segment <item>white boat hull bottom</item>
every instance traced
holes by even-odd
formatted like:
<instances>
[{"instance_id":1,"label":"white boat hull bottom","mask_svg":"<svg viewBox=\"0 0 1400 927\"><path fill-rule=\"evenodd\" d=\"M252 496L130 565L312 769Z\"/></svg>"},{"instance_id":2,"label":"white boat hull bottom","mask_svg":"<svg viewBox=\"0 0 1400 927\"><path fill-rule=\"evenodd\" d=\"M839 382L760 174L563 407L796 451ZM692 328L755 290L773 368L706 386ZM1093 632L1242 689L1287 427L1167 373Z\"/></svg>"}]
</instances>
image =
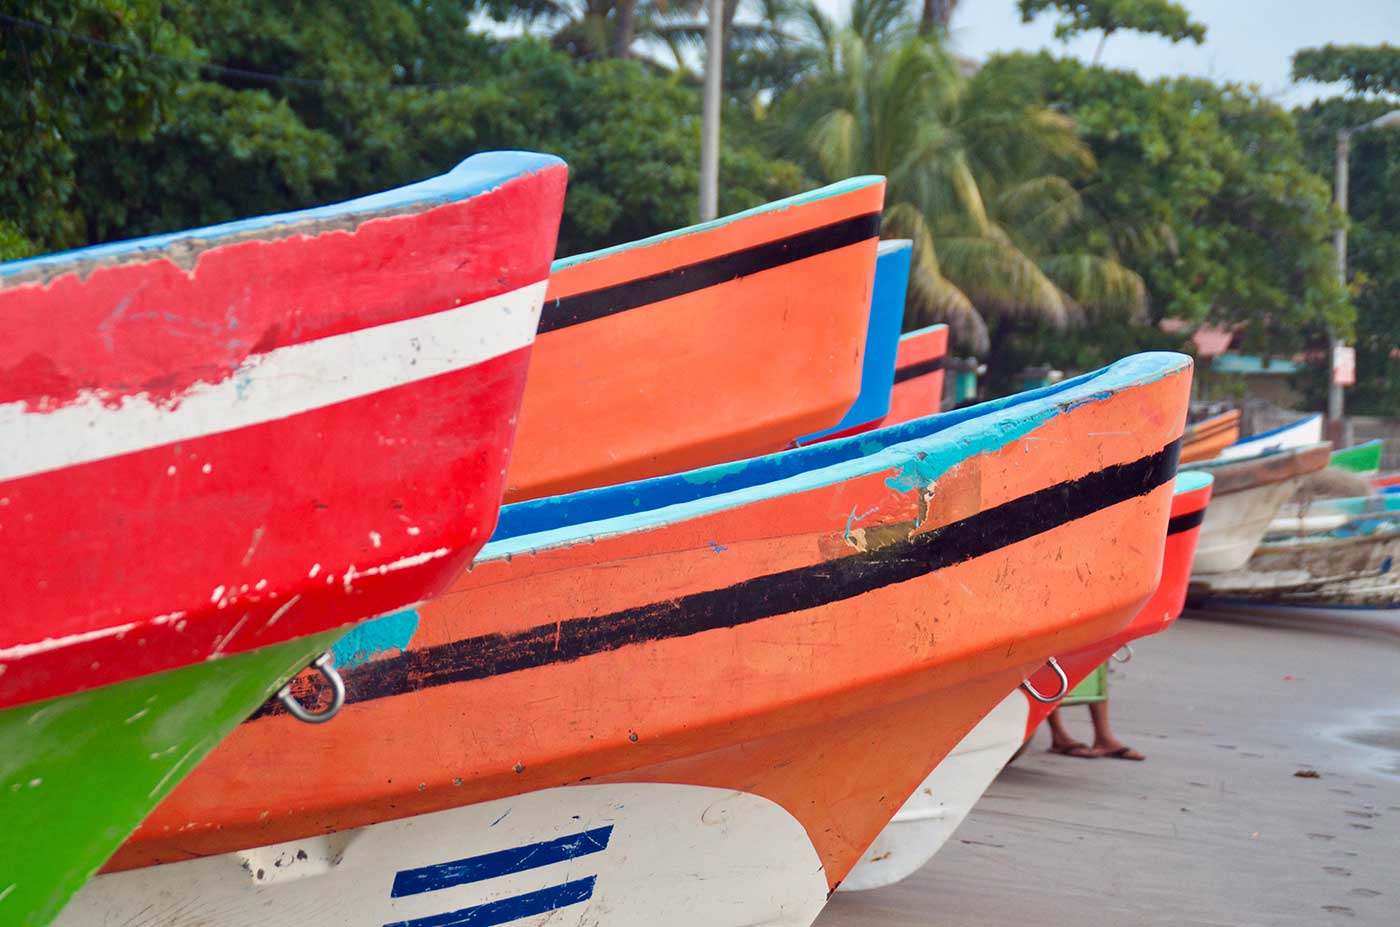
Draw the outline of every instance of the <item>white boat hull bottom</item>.
<instances>
[{"instance_id":1,"label":"white boat hull bottom","mask_svg":"<svg viewBox=\"0 0 1400 927\"><path fill-rule=\"evenodd\" d=\"M862 891L883 887L903 880L925 865L943 846L1024 741L1030 708L1025 695L1018 689L1005 698L968 733L909 798L838 887L842 891Z\"/></svg>"},{"instance_id":2,"label":"white boat hull bottom","mask_svg":"<svg viewBox=\"0 0 1400 927\"><path fill-rule=\"evenodd\" d=\"M1303 478L1299 477L1275 483L1262 485L1232 493L1214 496L1206 509L1192 566L1193 574L1226 572L1242 568L1247 564L1282 505L1294 495Z\"/></svg>"},{"instance_id":3,"label":"white boat hull bottom","mask_svg":"<svg viewBox=\"0 0 1400 927\"><path fill-rule=\"evenodd\" d=\"M1307 537L1262 544L1245 569L1193 579L1192 596L1227 600L1237 599L1303 606L1337 606L1367 609L1388 610L1400 603L1400 530L1389 530L1379 534L1329 538Z\"/></svg>"},{"instance_id":4,"label":"white boat hull bottom","mask_svg":"<svg viewBox=\"0 0 1400 927\"><path fill-rule=\"evenodd\" d=\"M111 927L137 924L168 927L480 927L509 923L513 927L652 927L656 925L808 927L827 900L827 883L821 863L802 825L777 804L752 794L704 787L661 784L622 784L559 788L231 854L106 875L93 879L60 915L54 927Z\"/></svg>"}]
</instances>

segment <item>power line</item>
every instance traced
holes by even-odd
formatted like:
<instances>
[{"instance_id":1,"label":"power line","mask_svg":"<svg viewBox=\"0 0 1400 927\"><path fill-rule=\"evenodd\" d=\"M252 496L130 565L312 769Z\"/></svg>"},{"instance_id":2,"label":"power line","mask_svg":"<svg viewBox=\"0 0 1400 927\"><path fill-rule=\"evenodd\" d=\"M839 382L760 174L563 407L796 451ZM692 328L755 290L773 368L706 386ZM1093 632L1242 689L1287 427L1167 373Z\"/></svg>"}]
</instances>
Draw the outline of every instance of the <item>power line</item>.
<instances>
[{"instance_id":1,"label":"power line","mask_svg":"<svg viewBox=\"0 0 1400 927\"><path fill-rule=\"evenodd\" d=\"M86 36L46 23L0 13L0 21L27 28L61 36L81 43L114 51L134 57L178 65L221 76L241 78L272 84L292 84L301 86L350 89L402 90L413 89L452 89L478 86L470 82L376 83L296 77L179 58ZM542 72L551 68L540 68L530 71L517 72L509 76L519 77ZM601 52L593 52L571 59L579 62L598 57Z\"/></svg>"}]
</instances>

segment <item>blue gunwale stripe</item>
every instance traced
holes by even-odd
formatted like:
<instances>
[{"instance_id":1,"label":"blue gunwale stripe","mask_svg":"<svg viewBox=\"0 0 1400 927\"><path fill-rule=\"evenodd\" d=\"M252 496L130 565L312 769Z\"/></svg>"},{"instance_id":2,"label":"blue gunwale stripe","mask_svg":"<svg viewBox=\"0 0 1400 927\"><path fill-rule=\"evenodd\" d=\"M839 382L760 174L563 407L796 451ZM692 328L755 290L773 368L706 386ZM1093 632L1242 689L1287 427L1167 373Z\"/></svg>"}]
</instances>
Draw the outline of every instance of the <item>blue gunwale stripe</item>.
<instances>
[{"instance_id":1,"label":"blue gunwale stripe","mask_svg":"<svg viewBox=\"0 0 1400 927\"><path fill-rule=\"evenodd\" d=\"M396 874L391 893L392 898L409 896L498 877L600 852L607 848L613 826L608 825L550 840L419 868L400 871Z\"/></svg>"},{"instance_id":2,"label":"blue gunwale stripe","mask_svg":"<svg viewBox=\"0 0 1400 927\"><path fill-rule=\"evenodd\" d=\"M552 911L590 899L597 876L589 876L582 879L512 897L440 914L386 924L383 927L489 927Z\"/></svg>"}]
</instances>

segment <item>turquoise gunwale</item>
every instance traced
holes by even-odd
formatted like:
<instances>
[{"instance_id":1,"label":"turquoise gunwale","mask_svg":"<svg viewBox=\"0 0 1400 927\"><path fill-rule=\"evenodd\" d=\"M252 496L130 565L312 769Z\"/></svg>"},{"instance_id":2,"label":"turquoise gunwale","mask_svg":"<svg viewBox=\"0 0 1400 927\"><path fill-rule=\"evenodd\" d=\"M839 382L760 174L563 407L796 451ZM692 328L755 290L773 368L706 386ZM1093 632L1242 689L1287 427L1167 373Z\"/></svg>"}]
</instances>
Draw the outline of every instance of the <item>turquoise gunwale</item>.
<instances>
[{"instance_id":1,"label":"turquoise gunwale","mask_svg":"<svg viewBox=\"0 0 1400 927\"><path fill-rule=\"evenodd\" d=\"M1023 436L1047 420L1087 402L1101 401L1130 386L1151 383L1190 367L1190 358L1175 353L1157 352L1134 355L1105 368L1040 389L834 441L669 476L512 504L501 509L497 530L477 559L502 557L564 543L581 536L608 537L741 506L763 498L792 494L888 470L899 470L912 486L929 482L968 458L999 449Z\"/></svg>"}]
</instances>

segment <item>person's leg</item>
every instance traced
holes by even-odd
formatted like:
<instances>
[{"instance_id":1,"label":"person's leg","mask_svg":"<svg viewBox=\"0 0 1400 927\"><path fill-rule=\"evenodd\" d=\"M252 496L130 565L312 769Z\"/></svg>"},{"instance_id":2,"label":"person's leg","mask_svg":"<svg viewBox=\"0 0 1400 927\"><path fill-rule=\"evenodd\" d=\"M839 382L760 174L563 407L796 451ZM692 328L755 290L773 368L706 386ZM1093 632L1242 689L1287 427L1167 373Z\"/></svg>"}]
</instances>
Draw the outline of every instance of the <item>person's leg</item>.
<instances>
[{"instance_id":1,"label":"person's leg","mask_svg":"<svg viewBox=\"0 0 1400 927\"><path fill-rule=\"evenodd\" d=\"M1049 748L1050 752L1085 758L1091 758L1095 755L1088 745L1073 739L1069 734L1064 725L1060 709L1056 709L1049 714L1047 722L1052 738L1052 743Z\"/></svg>"},{"instance_id":2,"label":"person's leg","mask_svg":"<svg viewBox=\"0 0 1400 927\"><path fill-rule=\"evenodd\" d=\"M1092 703L1088 706L1094 730L1094 741L1092 749L1095 755L1139 761L1145 759L1142 754L1119 741L1110 729L1108 714L1108 703L1106 699L1103 701Z\"/></svg>"}]
</instances>

